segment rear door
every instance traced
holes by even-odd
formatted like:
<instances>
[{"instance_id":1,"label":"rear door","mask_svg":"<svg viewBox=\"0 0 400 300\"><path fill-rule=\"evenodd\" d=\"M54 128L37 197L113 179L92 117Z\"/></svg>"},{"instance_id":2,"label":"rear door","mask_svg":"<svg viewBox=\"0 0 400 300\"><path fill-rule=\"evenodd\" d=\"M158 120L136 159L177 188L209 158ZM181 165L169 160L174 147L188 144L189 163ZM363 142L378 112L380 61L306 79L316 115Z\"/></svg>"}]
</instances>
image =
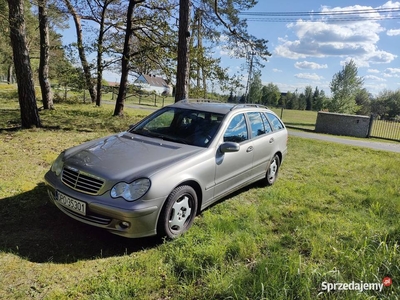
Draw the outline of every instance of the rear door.
<instances>
[{"instance_id":1,"label":"rear door","mask_svg":"<svg viewBox=\"0 0 400 300\"><path fill-rule=\"evenodd\" d=\"M287 149L287 141L288 135L287 131L285 127L278 117L274 114L270 112L266 112L265 114L269 121L273 130L273 137L272 135L273 140L271 144L273 146L272 150L275 154L277 152L286 153Z\"/></svg>"},{"instance_id":2,"label":"rear door","mask_svg":"<svg viewBox=\"0 0 400 300\"><path fill-rule=\"evenodd\" d=\"M250 125L252 141L254 150L253 159L253 168L252 175L256 177L257 176L265 176L266 170L274 152L274 146L273 148L274 139L272 133L272 129L266 117L263 113L259 112L248 112L247 115Z\"/></svg>"}]
</instances>

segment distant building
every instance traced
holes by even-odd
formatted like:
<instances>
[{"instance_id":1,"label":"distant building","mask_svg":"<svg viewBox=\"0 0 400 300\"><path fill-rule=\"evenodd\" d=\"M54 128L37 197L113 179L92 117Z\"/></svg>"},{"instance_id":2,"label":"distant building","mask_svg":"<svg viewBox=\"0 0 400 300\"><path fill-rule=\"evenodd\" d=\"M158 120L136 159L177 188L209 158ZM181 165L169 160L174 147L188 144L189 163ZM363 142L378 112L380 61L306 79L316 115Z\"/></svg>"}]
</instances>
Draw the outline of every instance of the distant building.
<instances>
[{"instance_id":1,"label":"distant building","mask_svg":"<svg viewBox=\"0 0 400 300\"><path fill-rule=\"evenodd\" d=\"M142 74L135 80L134 85L140 87L142 91L150 92L148 93L154 92L159 95L171 95L172 93L172 88L164 79L160 77L156 77L155 75L148 75Z\"/></svg>"}]
</instances>

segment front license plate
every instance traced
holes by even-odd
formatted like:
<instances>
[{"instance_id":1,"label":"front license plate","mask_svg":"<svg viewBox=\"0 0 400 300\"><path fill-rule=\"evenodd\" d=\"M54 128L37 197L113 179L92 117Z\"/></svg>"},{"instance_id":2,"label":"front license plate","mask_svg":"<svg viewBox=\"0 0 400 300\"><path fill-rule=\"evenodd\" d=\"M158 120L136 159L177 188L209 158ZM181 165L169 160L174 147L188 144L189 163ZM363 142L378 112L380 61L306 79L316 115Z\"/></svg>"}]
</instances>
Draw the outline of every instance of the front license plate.
<instances>
[{"instance_id":1,"label":"front license plate","mask_svg":"<svg viewBox=\"0 0 400 300\"><path fill-rule=\"evenodd\" d=\"M59 192L57 193L58 197L58 202L63 206L73 211L82 215L86 215L86 203L72 198Z\"/></svg>"}]
</instances>

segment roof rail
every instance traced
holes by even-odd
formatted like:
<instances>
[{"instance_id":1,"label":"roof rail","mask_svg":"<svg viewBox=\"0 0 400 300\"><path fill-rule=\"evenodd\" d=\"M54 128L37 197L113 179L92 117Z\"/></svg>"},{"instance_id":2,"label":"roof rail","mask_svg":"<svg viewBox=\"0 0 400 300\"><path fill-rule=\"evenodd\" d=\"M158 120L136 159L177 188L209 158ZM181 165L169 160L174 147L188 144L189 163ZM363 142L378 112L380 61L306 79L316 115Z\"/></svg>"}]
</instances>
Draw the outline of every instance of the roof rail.
<instances>
[{"instance_id":1,"label":"roof rail","mask_svg":"<svg viewBox=\"0 0 400 300\"><path fill-rule=\"evenodd\" d=\"M265 108L267 109L268 107L264 105L258 104L242 103L241 104L237 104L232 107L231 110L233 110L239 108L250 107Z\"/></svg>"},{"instance_id":2,"label":"roof rail","mask_svg":"<svg viewBox=\"0 0 400 300\"><path fill-rule=\"evenodd\" d=\"M208 103L221 103L221 101L209 99L192 99L188 98L190 99L184 99L177 102L184 103L201 103L203 102Z\"/></svg>"}]
</instances>

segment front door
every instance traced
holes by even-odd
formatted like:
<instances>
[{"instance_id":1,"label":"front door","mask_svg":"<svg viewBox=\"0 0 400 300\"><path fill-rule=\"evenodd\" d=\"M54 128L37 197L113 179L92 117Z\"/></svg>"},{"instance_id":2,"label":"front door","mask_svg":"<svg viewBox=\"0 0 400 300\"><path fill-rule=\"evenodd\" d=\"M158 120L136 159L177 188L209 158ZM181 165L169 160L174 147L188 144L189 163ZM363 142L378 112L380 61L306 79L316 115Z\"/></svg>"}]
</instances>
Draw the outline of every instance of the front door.
<instances>
[{"instance_id":1,"label":"front door","mask_svg":"<svg viewBox=\"0 0 400 300\"><path fill-rule=\"evenodd\" d=\"M220 198L236 187L240 186L251 179L252 174L253 150L253 146L252 142L249 138L249 133L246 119L244 114L238 114L232 118L224 134L224 142L234 142L239 143L240 147L239 152L222 153L217 152L216 159L217 167L216 165L215 184L216 182L214 196Z\"/></svg>"}]
</instances>

